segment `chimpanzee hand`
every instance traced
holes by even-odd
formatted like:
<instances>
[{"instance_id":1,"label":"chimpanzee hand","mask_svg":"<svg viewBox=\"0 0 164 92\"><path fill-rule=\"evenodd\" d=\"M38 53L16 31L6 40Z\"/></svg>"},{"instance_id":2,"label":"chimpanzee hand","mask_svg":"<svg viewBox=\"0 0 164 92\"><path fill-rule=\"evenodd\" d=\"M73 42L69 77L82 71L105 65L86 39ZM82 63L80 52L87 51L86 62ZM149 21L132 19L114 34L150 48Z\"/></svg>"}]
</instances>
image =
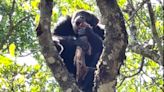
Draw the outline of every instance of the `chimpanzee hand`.
<instances>
[{"instance_id":1,"label":"chimpanzee hand","mask_svg":"<svg viewBox=\"0 0 164 92\"><path fill-rule=\"evenodd\" d=\"M77 33L79 36L88 36L93 33L93 32L92 28L88 27L80 29L79 29Z\"/></svg>"},{"instance_id":2,"label":"chimpanzee hand","mask_svg":"<svg viewBox=\"0 0 164 92\"><path fill-rule=\"evenodd\" d=\"M84 51L87 51L89 47L88 43L89 42L85 41L79 37L79 38L76 39L75 44L77 46L81 46L79 47L83 48ZM83 37L84 37L84 36L83 35Z\"/></svg>"},{"instance_id":3,"label":"chimpanzee hand","mask_svg":"<svg viewBox=\"0 0 164 92\"><path fill-rule=\"evenodd\" d=\"M93 33L94 35L94 32L92 28L88 27L86 27L85 30L85 35L88 37L92 35Z\"/></svg>"},{"instance_id":4,"label":"chimpanzee hand","mask_svg":"<svg viewBox=\"0 0 164 92\"><path fill-rule=\"evenodd\" d=\"M81 36L86 35L86 30L84 29L79 29L77 33L80 37Z\"/></svg>"}]
</instances>

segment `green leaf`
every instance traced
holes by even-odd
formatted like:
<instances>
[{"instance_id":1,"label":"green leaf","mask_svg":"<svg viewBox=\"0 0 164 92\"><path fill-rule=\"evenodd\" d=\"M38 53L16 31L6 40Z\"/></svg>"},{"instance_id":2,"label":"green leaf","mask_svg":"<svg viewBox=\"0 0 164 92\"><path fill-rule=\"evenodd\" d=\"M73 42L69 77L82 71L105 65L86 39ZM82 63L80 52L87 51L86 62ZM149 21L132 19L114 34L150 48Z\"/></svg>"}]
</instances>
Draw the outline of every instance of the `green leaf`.
<instances>
[{"instance_id":1,"label":"green leaf","mask_svg":"<svg viewBox=\"0 0 164 92\"><path fill-rule=\"evenodd\" d=\"M126 0L118 0L118 3L120 7L123 7L126 2L128 1Z\"/></svg>"},{"instance_id":2,"label":"green leaf","mask_svg":"<svg viewBox=\"0 0 164 92\"><path fill-rule=\"evenodd\" d=\"M2 64L6 66L11 65L13 63L12 60L7 57L3 56L0 55L0 64Z\"/></svg>"},{"instance_id":3,"label":"green leaf","mask_svg":"<svg viewBox=\"0 0 164 92\"><path fill-rule=\"evenodd\" d=\"M13 43L9 45L9 49L10 55L14 57L15 55L15 51L16 47L14 43Z\"/></svg>"},{"instance_id":4,"label":"green leaf","mask_svg":"<svg viewBox=\"0 0 164 92\"><path fill-rule=\"evenodd\" d=\"M40 15L38 14L36 14L35 19L35 24L38 24L40 19Z\"/></svg>"},{"instance_id":5,"label":"green leaf","mask_svg":"<svg viewBox=\"0 0 164 92\"><path fill-rule=\"evenodd\" d=\"M40 0L32 0L31 3L32 8L34 9L38 9L39 1Z\"/></svg>"},{"instance_id":6,"label":"green leaf","mask_svg":"<svg viewBox=\"0 0 164 92\"><path fill-rule=\"evenodd\" d=\"M38 64L36 64L34 67L35 70L38 70L42 67Z\"/></svg>"}]
</instances>

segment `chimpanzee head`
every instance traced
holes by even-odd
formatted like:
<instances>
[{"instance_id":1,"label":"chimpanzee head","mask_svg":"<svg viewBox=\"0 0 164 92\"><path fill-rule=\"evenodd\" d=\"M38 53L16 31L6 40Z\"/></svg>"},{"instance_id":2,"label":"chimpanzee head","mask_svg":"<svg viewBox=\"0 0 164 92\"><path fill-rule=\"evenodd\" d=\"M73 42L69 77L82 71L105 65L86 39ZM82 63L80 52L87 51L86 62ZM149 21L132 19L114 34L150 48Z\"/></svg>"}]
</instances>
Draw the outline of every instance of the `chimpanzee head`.
<instances>
[{"instance_id":1,"label":"chimpanzee head","mask_svg":"<svg viewBox=\"0 0 164 92\"><path fill-rule=\"evenodd\" d=\"M95 27L99 21L97 17L91 13L83 10L79 10L81 11L76 12L72 17L71 21L74 32L76 33L82 23L85 23L86 25L86 23L90 25L91 27Z\"/></svg>"}]
</instances>

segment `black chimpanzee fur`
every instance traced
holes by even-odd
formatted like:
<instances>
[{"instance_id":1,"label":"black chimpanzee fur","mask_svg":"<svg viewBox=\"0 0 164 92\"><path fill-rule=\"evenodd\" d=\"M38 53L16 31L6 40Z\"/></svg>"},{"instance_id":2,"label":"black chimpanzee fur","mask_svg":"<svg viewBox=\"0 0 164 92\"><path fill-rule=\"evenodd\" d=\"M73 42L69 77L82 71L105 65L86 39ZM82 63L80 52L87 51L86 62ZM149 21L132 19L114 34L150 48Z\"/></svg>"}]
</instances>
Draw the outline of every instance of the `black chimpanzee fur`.
<instances>
[{"instance_id":1,"label":"black chimpanzee fur","mask_svg":"<svg viewBox=\"0 0 164 92\"><path fill-rule=\"evenodd\" d=\"M91 44L92 51L90 52L93 54L89 55L85 55L85 60L86 66L90 67L89 68L89 71L86 76L84 80L80 83L79 82L79 87L85 92L92 92L93 83L94 75L94 71L96 67L96 65L102 52L103 47L103 43L102 42L104 38L104 30L102 29L97 25L99 20L98 19L96 16L89 12L83 10L76 12L72 17L68 16L66 16L66 18L61 20L58 22L56 27L54 30L54 35L56 36L60 36L64 38L62 39L60 39L60 43L63 47L64 48L61 54L61 58L62 57L67 68L69 72L73 74L75 77L76 71L76 67L73 60L74 59L75 51L77 45L81 46L84 44L80 40L74 39L77 38L77 34L75 33L76 29L76 28L73 27L77 24L74 25L73 22L75 19L76 18L80 16L84 17L86 22L93 28L91 29L87 29L86 35L87 35L89 43ZM56 46L59 51L61 50L59 45L57 44Z\"/></svg>"}]
</instances>

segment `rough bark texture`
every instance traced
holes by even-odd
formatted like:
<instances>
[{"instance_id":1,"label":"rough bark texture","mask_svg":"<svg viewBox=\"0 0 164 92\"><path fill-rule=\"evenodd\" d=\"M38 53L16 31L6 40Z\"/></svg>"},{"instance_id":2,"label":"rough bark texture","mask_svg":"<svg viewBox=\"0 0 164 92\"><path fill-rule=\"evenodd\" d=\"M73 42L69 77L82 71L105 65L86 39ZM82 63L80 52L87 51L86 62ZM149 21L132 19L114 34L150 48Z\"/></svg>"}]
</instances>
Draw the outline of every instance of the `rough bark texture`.
<instances>
[{"instance_id":1,"label":"rough bark texture","mask_svg":"<svg viewBox=\"0 0 164 92\"><path fill-rule=\"evenodd\" d=\"M119 70L122 63L123 65L123 62L125 58L125 50L127 46L128 42L128 38L127 35L124 21L123 16L118 5L117 4L116 0L96 0L99 8L102 15L102 20L105 25L105 31L106 31L104 43L104 48L103 53L97 66L97 69L95 77L95 83L97 84L97 88L96 86L98 92L114 92L116 91L116 87L115 87L117 82L116 78L119 73Z\"/></svg>"},{"instance_id":2,"label":"rough bark texture","mask_svg":"<svg viewBox=\"0 0 164 92\"><path fill-rule=\"evenodd\" d=\"M62 62L55 47L51 37L52 37L50 31L51 15L52 14L53 0L41 0L40 6L40 10L41 12L39 25L36 30L39 39L39 43L41 47L42 51L42 55L43 54L47 64L52 71L53 74L55 78L58 82L64 92L79 92L79 90L75 83L75 79L69 74L66 68Z\"/></svg>"},{"instance_id":3,"label":"rough bark texture","mask_svg":"<svg viewBox=\"0 0 164 92\"><path fill-rule=\"evenodd\" d=\"M142 54L141 55L148 58L152 60L160 65L162 65L162 62L160 62L160 55L156 53L158 52L151 50L150 49L145 47L142 45L140 45L136 43L137 44L132 44L128 46L129 49L138 54Z\"/></svg>"}]
</instances>

